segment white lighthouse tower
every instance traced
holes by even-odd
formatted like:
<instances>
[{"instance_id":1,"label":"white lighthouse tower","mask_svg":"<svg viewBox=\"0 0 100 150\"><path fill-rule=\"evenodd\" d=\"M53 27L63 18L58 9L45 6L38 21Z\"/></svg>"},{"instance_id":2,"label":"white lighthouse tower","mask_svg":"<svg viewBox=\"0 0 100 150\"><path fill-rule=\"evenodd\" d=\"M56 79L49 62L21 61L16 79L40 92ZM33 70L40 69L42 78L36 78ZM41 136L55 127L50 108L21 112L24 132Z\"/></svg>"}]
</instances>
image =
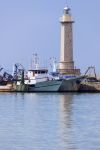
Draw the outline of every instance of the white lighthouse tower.
<instances>
[{"instance_id":1,"label":"white lighthouse tower","mask_svg":"<svg viewBox=\"0 0 100 150\"><path fill-rule=\"evenodd\" d=\"M60 56L60 60L59 69L58 69L61 74L65 74L78 75L80 74L80 69L76 69L74 68L73 53L73 29L72 27L74 22L71 15L70 10L70 8L69 7L65 7L64 10L62 17L60 18L61 28L61 45Z\"/></svg>"}]
</instances>

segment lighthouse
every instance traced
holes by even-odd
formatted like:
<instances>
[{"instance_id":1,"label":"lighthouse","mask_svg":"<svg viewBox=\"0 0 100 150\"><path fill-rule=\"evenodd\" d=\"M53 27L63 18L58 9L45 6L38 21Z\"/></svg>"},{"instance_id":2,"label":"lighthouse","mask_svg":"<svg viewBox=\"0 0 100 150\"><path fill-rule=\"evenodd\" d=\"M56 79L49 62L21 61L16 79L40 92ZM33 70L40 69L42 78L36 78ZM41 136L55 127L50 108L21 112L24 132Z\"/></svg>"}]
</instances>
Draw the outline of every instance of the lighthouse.
<instances>
[{"instance_id":1,"label":"lighthouse","mask_svg":"<svg viewBox=\"0 0 100 150\"><path fill-rule=\"evenodd\" d=\"M61 31L61 43L60 58L59 69L57 70L61 73L59 74L64 74L68 75L66 74L75 75L79 75L80 73L80 69L76 69L74 66L73 53L73 24L74 22L71 15L71 11L69 7L65 7L63 11L63 14L61 18L60 17Z\"/></svg>"}]
</instances>

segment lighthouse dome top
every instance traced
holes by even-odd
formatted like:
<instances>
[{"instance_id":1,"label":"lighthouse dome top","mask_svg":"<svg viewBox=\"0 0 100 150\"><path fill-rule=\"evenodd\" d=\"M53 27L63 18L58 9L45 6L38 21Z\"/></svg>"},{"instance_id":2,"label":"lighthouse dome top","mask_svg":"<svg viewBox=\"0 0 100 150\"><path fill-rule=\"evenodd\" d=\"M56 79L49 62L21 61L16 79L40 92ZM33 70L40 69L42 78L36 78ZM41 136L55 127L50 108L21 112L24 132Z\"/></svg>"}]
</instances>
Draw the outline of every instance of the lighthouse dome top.
<instances>
[{"instance_id":1,"label":"lighthouse dome top","mask_svg":"<svg viewBox=\"0 0 100 150\"><path fill-rule=\"evenodd\" d=\"M63 14L61 18L60 17L60 22L62 23L66 23L64 22L68 23L71 22L69 23L73 23L74 22L70 11L71 10L70 7L66 6L65 8L64 6L63 13Z\"/></svg>"},{"instance_id":2,"label":"lighthouse dome top","mask_svg":"<svg viewBox=\"0 0 100 150\"><path fill-rule=\"evenodd\" d=\"M65 8L64 6L64 14L70 14L70 9L67 5Z\"/></svg>"},{"instance_id":3,"label":"lighthouse dome top","mask_svg":"<svg viewBox=\"0 0 100 150\"><path fill-rule=\"evenodd\" d=\"M69 7L67 6L63 8L65 9L63 10L69 10Z\"/></svg>"}]
</instances>

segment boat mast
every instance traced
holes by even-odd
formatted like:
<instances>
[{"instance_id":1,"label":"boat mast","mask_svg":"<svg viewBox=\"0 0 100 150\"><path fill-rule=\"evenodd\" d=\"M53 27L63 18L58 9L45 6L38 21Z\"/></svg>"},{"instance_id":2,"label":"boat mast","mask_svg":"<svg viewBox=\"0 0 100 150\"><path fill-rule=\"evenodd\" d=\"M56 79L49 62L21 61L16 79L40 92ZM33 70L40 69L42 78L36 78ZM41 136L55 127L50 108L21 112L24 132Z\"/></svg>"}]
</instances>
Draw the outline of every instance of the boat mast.
<instances>
[{"instance_id":1,"label":"boat mast","mask_svg":"<svg viewBox=\"0 0 100 150\"><path fill-rule=\"evenodd\" d=\"M39 59L37 53L33 53L33 56L32 65L33 63L32 68L37 69L39 69Z\"/></svg>"},{"instance_id":2,"label":"boat mast","mask_svg":"<svg viewBox=\"0 0 100 150\"><path fill-rule=\"evenodd\" d=\"M51 58L50 59L50 66L52 67L52 71L55 72L56 72L57 68L57 61L55 57Z\"/></svg>"}]
</instances>

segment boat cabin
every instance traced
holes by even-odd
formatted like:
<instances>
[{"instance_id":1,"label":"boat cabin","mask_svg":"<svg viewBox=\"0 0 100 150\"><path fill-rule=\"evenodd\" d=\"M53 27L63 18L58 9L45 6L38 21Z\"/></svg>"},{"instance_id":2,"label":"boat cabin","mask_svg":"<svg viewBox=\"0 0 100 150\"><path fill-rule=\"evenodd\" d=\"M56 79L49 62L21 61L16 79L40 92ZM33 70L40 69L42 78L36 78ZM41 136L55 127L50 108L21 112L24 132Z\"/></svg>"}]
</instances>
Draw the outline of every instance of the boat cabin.
<instances>
[{"instance_id":1,"label":"boat cabin","mask_svg":"<svg viewBox=\"0 0 100 150\"><path fill-rule=\"evenodd\" d=\"M48 80L48 70L46 69L31 69L33 70L28 70L27 77L27 79L25 79L25 84L35 84L39 82L43 82Z\"/></svg>"},{"instance_id":2,"label":"boat cabin","mask_svg":"<svg viewBox=\"0 0 100 150\"><path fill-rule=\"evenodd\" d=\"M46 69L35 69L33 70L28 70L28 77L33 77L39 75L47 74L48 72L48 70Z\"/></svg>"}]
</instances>

